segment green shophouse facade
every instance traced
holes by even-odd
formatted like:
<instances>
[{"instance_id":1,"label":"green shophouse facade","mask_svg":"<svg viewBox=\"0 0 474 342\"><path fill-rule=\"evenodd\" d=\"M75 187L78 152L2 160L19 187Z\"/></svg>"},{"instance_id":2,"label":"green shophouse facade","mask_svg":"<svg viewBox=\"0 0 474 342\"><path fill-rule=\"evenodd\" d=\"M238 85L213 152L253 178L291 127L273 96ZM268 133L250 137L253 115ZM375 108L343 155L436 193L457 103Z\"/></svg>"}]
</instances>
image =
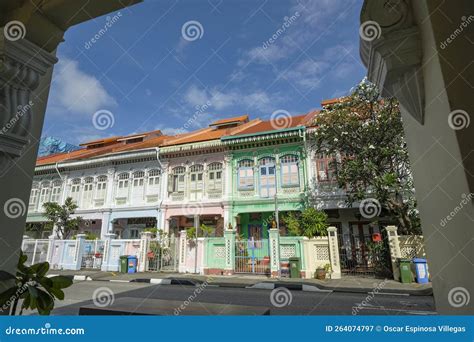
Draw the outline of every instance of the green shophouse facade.
<instances>
[{"instance_id":1,"label":"green shophouse facade","mask_svg":"<svg viewBox=\"0 0 474 342\"><path fill-rule=\"evenodd\" d=\"M238 234L246 239L252 237L256 240L268 238L268 230L275 218L275 207L277 206L280 214L290 211L299 211L303 210L304 195L307 185L308 162L306 151L305 126L298 126L290 128L267 131L223 137L222 142L227 145L231 158L232 177L231 182L231 195L229 201L229 209L232 226L237 228ZM280 222L281 235L285 235L285 226Z\"/></svg>"}]
</instances>

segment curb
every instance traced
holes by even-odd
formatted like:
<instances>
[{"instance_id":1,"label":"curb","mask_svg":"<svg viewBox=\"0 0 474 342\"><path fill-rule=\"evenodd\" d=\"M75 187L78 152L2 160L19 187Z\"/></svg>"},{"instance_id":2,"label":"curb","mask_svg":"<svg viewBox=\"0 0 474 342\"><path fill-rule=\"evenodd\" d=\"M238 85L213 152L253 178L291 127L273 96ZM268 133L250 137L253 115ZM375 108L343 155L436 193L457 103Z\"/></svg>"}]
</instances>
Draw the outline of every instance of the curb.
<instances>
[{"instance_id":1,"label":"curb","mask_svg":"<svg viewBox=\"0 0 474 342\"><path fill-rule=\"evenodd\" d=\"M273 290L279 288L285 288L289 290L298 291L308 292L331 293L335 291L331 290L325 289L320 289L316 286L304 284L296 284L278 283L260 282L262 283L257 283L253 285L247 286L245 288L258 289Z\"/></svg>"},{"instance_id":2,"label":"curb","mask_svg":"<svg viewBox=\"0 0 474 342\"><path fill-rule=\"evenodd\" d=\"M259 282L251 285L239 283L222 283L216 282L214 283L207 283L207 287L236 288L261 289L268 290L273 290L277 288L286 288L292 291L314 292L321 293L330 293L334 292L341 293L373 294L373 289L363 288L351 288L331 287L318 284L319 285L300 283L276 282ZM158 285L166 285L199 286L205 283L204 281L193 279L169 278L139 278L127 280L113 279L94 279L89 276L83 275L67 275L67 277L75 281L98 281L105 282L128 283L146 283ZM389 289L377 293L381 295L396 296L433 296L432 289L411 290ZM47 277L57 276L59 274L49 274Z\"/></svg>"}]
</instances>

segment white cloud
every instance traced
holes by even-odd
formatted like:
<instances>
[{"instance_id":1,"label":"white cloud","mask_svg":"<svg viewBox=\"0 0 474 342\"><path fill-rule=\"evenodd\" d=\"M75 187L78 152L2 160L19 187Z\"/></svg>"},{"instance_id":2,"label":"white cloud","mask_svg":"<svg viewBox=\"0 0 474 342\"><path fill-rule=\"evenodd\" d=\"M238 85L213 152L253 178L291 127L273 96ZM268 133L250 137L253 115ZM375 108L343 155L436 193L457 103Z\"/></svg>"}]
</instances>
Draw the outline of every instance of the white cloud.
<instances>
[{"instance_id":1,"label":"white cloud","mask_svg":"<svg viewBox=\"0 0 474 342\"><path fill-rule=\"evenodd\" d=\"M95 77L86 73L80 69L77 61L65 58L61 58L56 67L51 92L50 107L53 112L65 115L69 113L85 115L91 115L100 109L105 109L117 104L116 100L110 95L100 81Z\"/></svg>"},{"instance_id":2,"label":"white cloud","mask_svg":"<svg viewBox=\"0 0 474 342\"><path fill-rule=\"evenodd\" d=\"M228 110L234 107L239 108L245 112L256 110L263 112L270 111L277 107L276 104L280 102L281 98L277 93L272 96L265 91L264 90L244 91L240 89L233 89L226 91L221 91L214 88L209 90L201 89L194 85L188 88L184 96L185 105L193 107L193 109L198 109L198 106L202 106L210 102L210 108L203 114L218 111ZM237 115L241 113L233 113Z\"/></svg>"},{"instance_id":3,"label":"white cloud","mask_svg":"<svg viewBox=\"0 0 474 342\"><path fill-rule=\"evenodd\" d=\"M338 78L342 79L348 76L354 71L357 66L356 59L350 56L355 50L348 44L338 44L322 51L320 55L312 59L308 57L297 62L287 71L282 76L291 83L307 90L320 86L322 82L326 79Z\"/></svg>"}]
</instances>

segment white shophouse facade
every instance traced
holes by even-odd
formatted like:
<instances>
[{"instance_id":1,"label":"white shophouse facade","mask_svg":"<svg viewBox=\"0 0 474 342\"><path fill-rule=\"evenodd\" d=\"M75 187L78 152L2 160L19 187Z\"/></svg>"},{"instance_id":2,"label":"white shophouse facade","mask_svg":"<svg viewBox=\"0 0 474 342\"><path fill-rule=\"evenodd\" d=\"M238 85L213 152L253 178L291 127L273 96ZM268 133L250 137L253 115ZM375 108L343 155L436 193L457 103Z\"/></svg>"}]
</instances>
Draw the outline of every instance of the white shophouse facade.
<instances>
[{"instance_id":1,"label":"white shophouse facade","mask_svg":"<svg viewBox=\"0 0 474 342\"><path fill-rule=\"evenodd\" d=\"M156 222L155 226L160 227L163 221L162 203L164 196L162 184L164 178L157 147L142 150L112 154L78 161L67 161L36 167L28 209L27 223L38 222L45 222L43 203L51 201L63 204L67 197L71 197L78 205L75 215L83 217L86 221L86 225L81 227L81 231L87 231L103 238L106 233L115 233L118 237L127 238L136 238L147 224L141 222L133 224L128 224L129 220L146 218Z\"/></svg>"}]
</instances>

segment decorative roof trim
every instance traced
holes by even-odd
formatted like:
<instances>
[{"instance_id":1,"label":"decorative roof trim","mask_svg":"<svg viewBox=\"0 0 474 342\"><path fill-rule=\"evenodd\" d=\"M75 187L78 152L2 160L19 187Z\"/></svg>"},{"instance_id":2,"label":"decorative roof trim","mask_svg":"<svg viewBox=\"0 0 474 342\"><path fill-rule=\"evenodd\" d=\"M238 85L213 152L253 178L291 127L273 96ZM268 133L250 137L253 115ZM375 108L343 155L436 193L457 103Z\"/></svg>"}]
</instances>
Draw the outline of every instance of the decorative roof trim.
<instances>
[{"instance_id":1,"label":"decorative roof trim","mask_svg":"<svg viewBox=\"0 0 474 342\"><path fill-rule=\"evenodd\" d=\"M226 136L221 138L224 145L227 145L241 143L261 141L265 140L283 138L299 135L301 131L305 132L306 128L305 126L296 126L298 127L277 130L273 131L269 131L257 133L245 134L237 136Z\"/></svg>"}]
</instances>

